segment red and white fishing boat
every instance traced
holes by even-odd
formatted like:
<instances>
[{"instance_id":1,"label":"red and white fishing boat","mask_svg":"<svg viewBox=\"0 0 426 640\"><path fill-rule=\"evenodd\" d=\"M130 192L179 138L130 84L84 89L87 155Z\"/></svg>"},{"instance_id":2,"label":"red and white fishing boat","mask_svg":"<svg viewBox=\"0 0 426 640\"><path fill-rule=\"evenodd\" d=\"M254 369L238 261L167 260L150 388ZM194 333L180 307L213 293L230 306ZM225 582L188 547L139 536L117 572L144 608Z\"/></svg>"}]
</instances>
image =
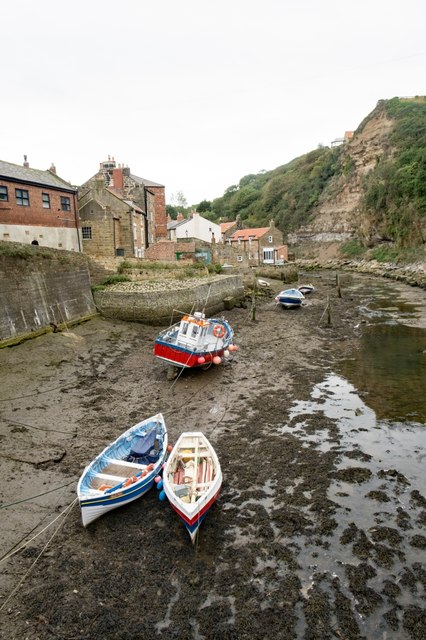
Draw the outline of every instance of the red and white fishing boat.
<instances>
[{"instance_id":1,"label":"red and white fishing boat","mask_svg":"<svg viewBox=\"0 0 426 640\"><path fill-rule=\"evenodd\" d=\"M174 366L184 368L202 367L214 364L218 365L234 351L238 348L233 342L233 330L224 318L206 318L203 312L195 312L191 314L184 314L180 321L159 333L154 343L154 355Z\"/></svg>"},{"instance_id":2,"label":"red and white fishing boat","mask_svg":"<svg viewBox=\"0 0 426 640\"><path fill-rule=\"evenodd\" d=\"M222 472L218 458L212 446L202 432L183 432L179 438L169 456L164 466L162 487L172 507L181 519L194 543L201 523L219 495L222 483Z\"/></svg>"}]
</instances>

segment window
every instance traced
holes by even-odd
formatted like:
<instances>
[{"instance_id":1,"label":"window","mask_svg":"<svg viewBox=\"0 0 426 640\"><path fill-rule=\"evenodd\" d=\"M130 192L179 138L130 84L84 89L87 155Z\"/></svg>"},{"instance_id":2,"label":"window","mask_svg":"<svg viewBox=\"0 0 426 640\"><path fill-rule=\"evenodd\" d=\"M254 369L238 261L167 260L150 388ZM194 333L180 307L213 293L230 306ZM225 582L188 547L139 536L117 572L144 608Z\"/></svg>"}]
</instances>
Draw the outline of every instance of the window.
<instances>
[{"instance_id":1,"label":"window","mask_svg":"<svg viewBox=\"0 0 426 640\"><path fill-rule=\"evenodd\" d=\"M82 238L85 239L92 239L92 228L90 227L82 227Z\"/></svg>"},{"instance_id":2,"label":"window","mask_svg":"<svg viewBox=\"0 0 426 640\"><path fill-rule=\"evenodd\" d=\"M263 249L263 262L267 262L272 263L274 262L274 250L272 249Z\"/></svg>"},{"instance_id":3,"label":"window","mask_svg":"<svg viewBox=\"0 0 426 640\"><path fill-rule=\"evenodd\" d=\"M29 198L29 193L27 190L19 189L15 189L16 201L17 205L24 206L28 206L30 205Z\"/></svg>"},{"instance_id":4,"label":"window","mask_svg":"<svg viewBox=\"0 0 426 640\"><path fill-rule=\"evenodd\" d=\"M238 255L237 257L237 261L240 262L244 261L243 260L243 259L242 255Z\"/></svg>"},{"instance_id":5,"label":"window","mask_svg":"<svg viewBox=\"0 0 426 640\"><path fill-rule=\"evenodd\" d=\"M268 235L268 242L271 243L273 242L273 238L271 234L269 237Z\"/></svg>"},{"instance_id":6,"label":"window","mask_svg":"<svg viewBox=\"0 0 426 640\"><path fill-rule=\"evenodd\" d=\"M8 190L7 186L0 186L0 201L8 201Z\"/></svg>"},{"instance_id":7,"label":"window","mask_svg":"<svg viewBox=\"0 0 426 640\"><path fill-rule=\"evenodd\" d=\"M61 196L61 209L64 211L71 211L70 198L68 197Z\"/></svg>"},{"instance_id":8,"label":"window","mask_svg":"<svg viewBox=\"0 0 426 640\"><path fill-rule=\"evenodd\" d=\"M42 193L42 202L43 208L50 209L50 195L46 193Z\"/></svg>"}]
</instances>

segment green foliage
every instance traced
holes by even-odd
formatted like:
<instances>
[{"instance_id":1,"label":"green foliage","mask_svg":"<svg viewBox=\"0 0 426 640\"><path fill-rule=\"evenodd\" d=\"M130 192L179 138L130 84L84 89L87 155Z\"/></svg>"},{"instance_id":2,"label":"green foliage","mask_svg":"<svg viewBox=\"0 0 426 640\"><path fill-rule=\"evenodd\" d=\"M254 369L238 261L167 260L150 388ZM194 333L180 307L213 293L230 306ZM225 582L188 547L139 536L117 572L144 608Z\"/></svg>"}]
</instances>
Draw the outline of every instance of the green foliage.
<instances>
[{"instance_id":1,"label":"green foliage","mask_svg":"<svg viewBox=\"0 0 426 640\"><path fill-rule=\"evenodd\" d=\"M30 258L39 257L49 260L57 256L51 251L40 246L23 244L11 242L0 242L0 254L1 256L18 258L26 260Z\"/></svg>"},{"instance_id":2,"label":"green foliage","mask_svg":"<svg viewBox=\"0 0 426 640\"><path fill-rule=\"evenodd\" d=\"M320 148L272 171L263 171L257 174L249 174L241 179L238 186L233 185L226 190L222 198L215 199L212 203L212 211L217 221L232 220L239 214L246 227L266 227L273 218L279 229L285 232L296 229L307 222L313 209L331 178L339 168L340 149Z\"/></svg>"},{"instance_id":3,"label":"green foliage","mask_svg":"<svg viewBox=\"0 0 426 640\"><path fill-rule=\"evenodd\" d=\"M151 262L147 261L137 261L133 262L127 261L122 261L117 269L119 273L122 273L131 270L146 271L171 270L177 268L175 263L155 261Z\"/></svg>"},{"instance_id":4,"label":"green foliage","mask_svg":"<svg viewBox=\"0 0 426 640\"><path fill-rule=\"evenodd\" d=\"M388 262L398 262L399 258L399 250L394 246L384 245L380 245L371 250L369 258L383 263Z\"/></svg>"},{"instance_id":5,"label":"green foliage","mask_svg":"<svg viewBox=\"0 0 426 640\"><path fill-rule=\"evenodd\" d=\"M218 274L222 273L222 265L218 263L214 263L216 264L209 264L207 268L208 268L208 272L211 274Z\"/></svg>"},{"instance_id":6,"label":"green foliage","mask_svg":"<svg viewBox=\"0 0 426 640\"><path fill-rule=\"evenodd\" d=\"M345 256L349 258L360 258L365 252L367 248L363 247L359 241L355 239L351 239L340 247L340 252Z\"/></svg>"},{"instance_id":7,"label":"green foliage","mask_svg":"<svg viewBox=\"0 0 426 640\"><path fill-rule=\"evenodd\" d=\"M178 207L174 206L170 204L167 204L166 207L166 211L167 215L171 217L172 220L176 220L177 216L177 215L179 211Z\"/></svg>"},{"instance_id":8,"label":"green foliage","mask_svg":"<svg viewBox=\"0 0 426 640\"><path fill-rule=\"evenodd\" d=\"M109 285L112 285L121 282L129 282L132 280L127 276L119 274L113 274L109 276L100 284L105 287Z\"/></svg>"},{"instance_id":9,"label":"green foliage","mask_svg":"<svg viewBox=\"0 0 426 640\"><path fill-rule=\"evenodd\" d=\"M414 246L422 243L425 239L422 234L426 216L426 101L420 97L413 100L394 98L383 104L388 116L395 119L395 125L389 137L393 150L382 157L374 170L367 177L364 184L365 191L364 206L374 224L380 231L383 237L392 240L400 246Z\"/></svg>"},{"instance_id":10,"label":"green foliage","mask_svg":"<svg viewBox=\"0 0 426 640\"><path fill-rule=\"evenodd\" d=\"M196 209L198 213L203 214L206 212L210 212L211 210L211 205L212 205L211 201L203 200L197 205Z\"/></svg>"}]
</instances>

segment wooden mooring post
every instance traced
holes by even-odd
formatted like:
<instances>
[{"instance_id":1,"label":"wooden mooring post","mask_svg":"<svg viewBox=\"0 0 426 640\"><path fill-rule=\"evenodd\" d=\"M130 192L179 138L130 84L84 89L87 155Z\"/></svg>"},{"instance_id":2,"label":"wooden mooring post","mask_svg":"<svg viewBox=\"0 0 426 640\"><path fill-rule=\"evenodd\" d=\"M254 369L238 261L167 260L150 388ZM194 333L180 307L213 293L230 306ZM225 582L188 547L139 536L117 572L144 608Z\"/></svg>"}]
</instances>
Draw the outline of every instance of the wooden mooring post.
<instances>
[{"instance_id":1,"label":"wooden mooring post","mask_svg":"<svg viewBox=\"0 0 426 640\"><path fill-rule=\"evenodd\" d=\"M336 273L336 282L337 294L340 299L342 297L340 285L340 280L339 275L340 274Z\"/></svg>"}]
</instances>

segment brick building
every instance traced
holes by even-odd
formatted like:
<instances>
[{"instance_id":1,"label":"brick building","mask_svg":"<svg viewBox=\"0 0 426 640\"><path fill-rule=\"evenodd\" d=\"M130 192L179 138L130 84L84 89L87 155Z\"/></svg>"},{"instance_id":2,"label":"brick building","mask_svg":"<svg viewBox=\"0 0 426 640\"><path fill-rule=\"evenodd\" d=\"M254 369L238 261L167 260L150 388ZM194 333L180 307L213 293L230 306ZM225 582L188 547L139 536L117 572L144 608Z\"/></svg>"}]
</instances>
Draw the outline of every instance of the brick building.
<instances>
[{"instance_id":1,"label":"brick building","mask_svg":"<svg viewBox=\"0 0 426 640\"><path fill-rule=\"evenodd\" d=\"M82 251L77 206L77 189L56 175L56 168L52 165L49 170L31 169L25 155L23 166L0 161L0 240L18 242L74 251Z\"/></svg>"},{"instance_id":2,"label":"brick building","mask_svg":"<svg viewBox=\"0 0 426 640\"><path fill-rule=\"evenodd\" d=\"M140 214L144 217L143 232L143 250L162 239L167 239L167 220L165 196L165 186L132 174L129 167L122 165L117 165L114 159L108 156L108 160L100 163L99 172L82 185L79 190L79 207L81 221L82 215L87 216L87 202L94 199L95 194L99 194L101 181L109 193L117 196L117 201L112 200L107 196L110 208L107 212L92 208L91 219L92 223L96 218L96 234L100 233L101 226L105 225L106 229L103 237L95 238L93 234L95 230L92 225L92 240L98 241L98 251L102 250L104 255L114 254L127 256L140 256L140 247L136 247L137 251L132 250L132 240L126 243L125 239L128 235L126 216L123 216L122 203L127 203L133 210L135 214ZM134 223L139 230L141 223L133 221L130 226L134 229ZM107 230L115 226L114 234ZM112 217L116 223L110 222ZM84 206L86 211L81 211Z\"/></svg>"}]
</instances>

